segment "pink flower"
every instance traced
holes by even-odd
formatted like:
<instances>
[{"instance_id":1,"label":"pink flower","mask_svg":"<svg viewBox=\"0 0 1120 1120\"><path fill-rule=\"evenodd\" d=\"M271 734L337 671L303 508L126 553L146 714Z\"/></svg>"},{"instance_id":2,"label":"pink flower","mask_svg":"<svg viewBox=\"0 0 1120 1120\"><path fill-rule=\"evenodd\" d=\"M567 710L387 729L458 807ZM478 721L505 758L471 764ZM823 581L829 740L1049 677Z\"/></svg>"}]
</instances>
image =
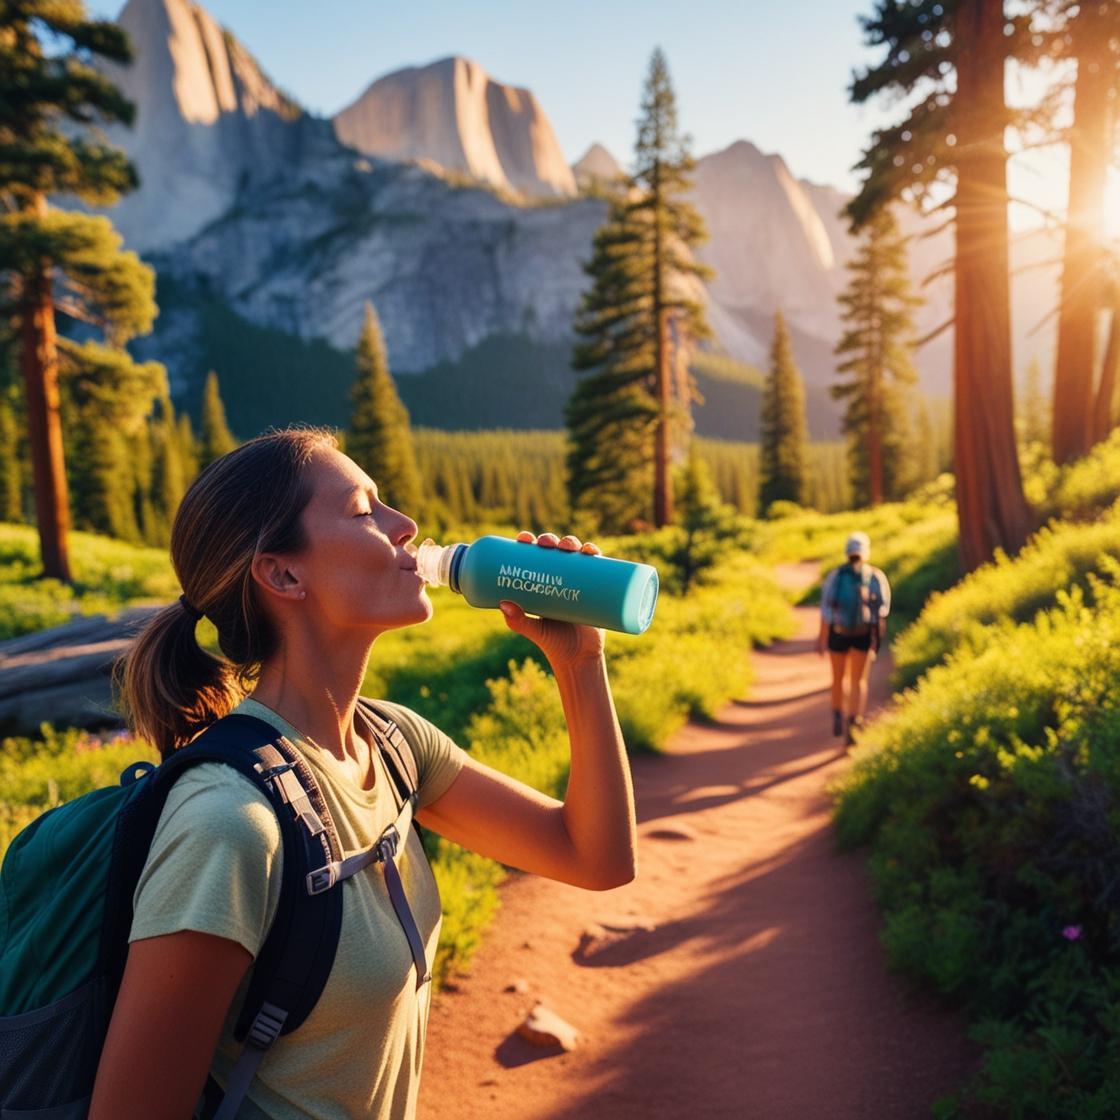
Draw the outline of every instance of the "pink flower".
<instances>
[{"instance_id":1,"label":"pink flower","mask_svg":"<svg viewBox=\"0 0 1120 1120\"><path fill-rule=\"evenodd\" d=\"M1082 927L1079 925L1071 925L1066 927L1062 931L1062 936L1070 941L1075 941L1080 939L1082 935Z\"/></svg>"}]
</instances>

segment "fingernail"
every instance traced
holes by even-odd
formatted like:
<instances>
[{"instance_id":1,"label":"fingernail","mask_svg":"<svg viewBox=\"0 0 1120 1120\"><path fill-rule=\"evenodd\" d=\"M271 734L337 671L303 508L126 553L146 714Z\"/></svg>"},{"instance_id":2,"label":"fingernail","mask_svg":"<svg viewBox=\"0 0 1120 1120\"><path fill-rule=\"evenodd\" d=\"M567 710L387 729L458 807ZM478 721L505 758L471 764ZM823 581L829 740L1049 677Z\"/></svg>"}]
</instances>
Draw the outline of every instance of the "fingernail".
<instances>
[{"instance_id":1,"label":"fingernail","mask_svg":"<svg viewBox=\"0 0 1120 1120\"><path fill-rule=\"evenodd\" d=\"M499 608L506 617L510 617L513 611L513 604L503 601L499 603Z\"/></svg>"}]
</instances>

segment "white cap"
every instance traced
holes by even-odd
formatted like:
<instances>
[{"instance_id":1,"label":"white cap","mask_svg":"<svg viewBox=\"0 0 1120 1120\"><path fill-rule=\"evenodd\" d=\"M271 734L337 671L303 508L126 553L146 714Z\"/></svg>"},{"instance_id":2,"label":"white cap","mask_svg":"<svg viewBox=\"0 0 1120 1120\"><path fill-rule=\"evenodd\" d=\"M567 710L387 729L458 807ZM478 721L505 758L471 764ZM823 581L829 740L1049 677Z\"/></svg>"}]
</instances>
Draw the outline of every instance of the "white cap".
<instances>
[{"instance_id":1,"label":"white cap","mask_svg":"<svg viewBox=\"0 0 1120 1120\"><path fill-rule=\"evenodd\" d=\"M845 549L845 555L849 557L858 554L864 561L869 560L870 554L870 540L867 534L862 532L854 532L848 539Z\"/></svg>"}]
</instances>

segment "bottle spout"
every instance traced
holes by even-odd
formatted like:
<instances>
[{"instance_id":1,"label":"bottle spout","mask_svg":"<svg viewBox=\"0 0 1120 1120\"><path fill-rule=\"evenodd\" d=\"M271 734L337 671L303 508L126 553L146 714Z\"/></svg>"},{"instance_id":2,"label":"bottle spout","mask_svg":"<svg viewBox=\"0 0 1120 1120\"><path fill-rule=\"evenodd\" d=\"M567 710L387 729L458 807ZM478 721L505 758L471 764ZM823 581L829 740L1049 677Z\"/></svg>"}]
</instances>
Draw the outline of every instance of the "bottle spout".
<instances>
[{"instance_id":1,"label":"bottle spout","mask_svg":"<svg viewBox=\"0 0 1120 1120\"><path fill-rule=\"evenodd\" d=\"M451 564L458 545L440 546L428 537L416 550L417 569L421 577L427 585L434 587L449 585Z\"/></svg>"}]
</instances>

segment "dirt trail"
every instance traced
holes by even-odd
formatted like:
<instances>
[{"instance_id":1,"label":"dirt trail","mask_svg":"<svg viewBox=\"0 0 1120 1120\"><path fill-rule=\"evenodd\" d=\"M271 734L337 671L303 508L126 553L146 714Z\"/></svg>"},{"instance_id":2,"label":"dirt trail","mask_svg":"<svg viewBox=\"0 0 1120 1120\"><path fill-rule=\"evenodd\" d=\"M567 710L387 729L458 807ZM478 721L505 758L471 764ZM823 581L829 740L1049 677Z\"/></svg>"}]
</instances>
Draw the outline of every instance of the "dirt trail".
<instances>
[{"instance_id":1,"label":"dirt trail","mask_svg":"<svg viewBox=\"0 0 1120 1120\"><path fill-rule=\"evenodd\" d=\"M828 664L813 652L818 614L799 607L796 637L753 655L755 678L748 701L733 701L708 725L689 724L674 737L667 756L634 759L639 827L639 875L633 884L601 895L526 876L512 878L502 888L502 907L465 981L439 996L430 1018L420 1120L656 1120L689 1116L701 1120L907 1120L927 1116L930 1102L965 1079L974 1061L961 1021L929 1005L887 972L862 854L836 853L825 786L846 763L829 731ZM538 997L580 1031L583 1043L568 1054L537 1050L513 1032ZM881 661L872 670L871 706L888 699L888 666ZM583 932L595 925L655 927L582 943ZM807 579L806 569L779 572L786 583ZM505 990L521 978L525 992Z\"/></svg>"}]
</instances>

